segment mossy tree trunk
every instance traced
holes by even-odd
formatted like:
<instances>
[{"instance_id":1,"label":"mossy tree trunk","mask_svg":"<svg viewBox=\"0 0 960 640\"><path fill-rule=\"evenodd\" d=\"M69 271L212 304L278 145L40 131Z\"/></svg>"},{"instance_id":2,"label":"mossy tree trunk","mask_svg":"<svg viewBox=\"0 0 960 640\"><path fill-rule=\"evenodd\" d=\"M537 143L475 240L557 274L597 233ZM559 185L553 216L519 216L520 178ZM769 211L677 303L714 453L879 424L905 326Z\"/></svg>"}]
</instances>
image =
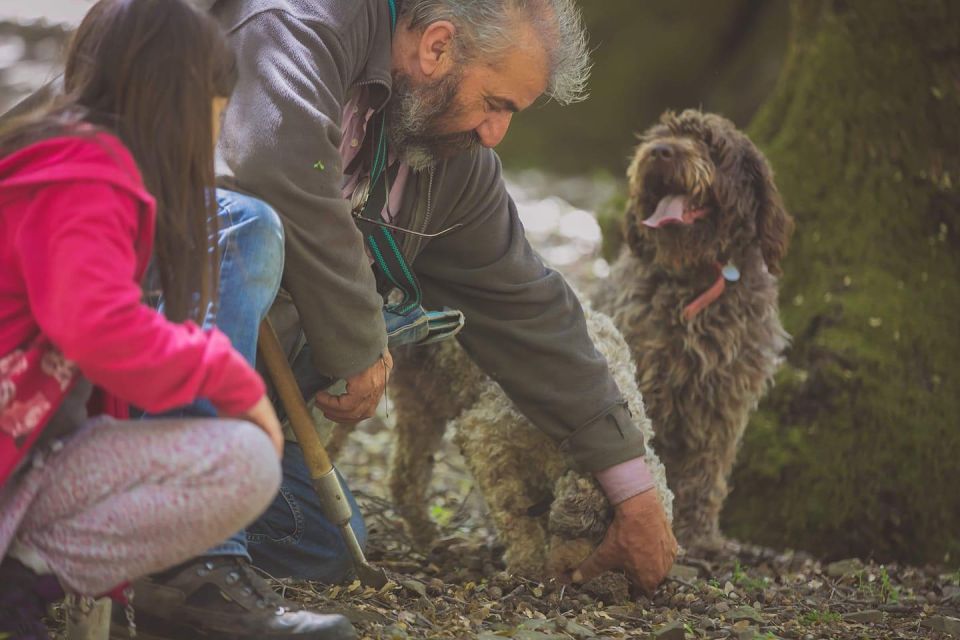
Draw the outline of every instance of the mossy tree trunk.
<instances>
[{"instance_id":1,"label":"mossy tree trunk","mask_svg":"<svg viewBox=\"0 0 960 640\"><path fill-rule=\"evenodd\" d=\"M832 556L871 555L881 560L942 561L949 552L954 564L960 556L960 153L960 4L954 0L793 0L793 38L777 89L755 118L749 132L768 155L798 228L786 265L780 304L786 327L795 336L788 363L747 432L725 516L728 533L765 544L803 548Z\"/></svg>"}]
</instances>

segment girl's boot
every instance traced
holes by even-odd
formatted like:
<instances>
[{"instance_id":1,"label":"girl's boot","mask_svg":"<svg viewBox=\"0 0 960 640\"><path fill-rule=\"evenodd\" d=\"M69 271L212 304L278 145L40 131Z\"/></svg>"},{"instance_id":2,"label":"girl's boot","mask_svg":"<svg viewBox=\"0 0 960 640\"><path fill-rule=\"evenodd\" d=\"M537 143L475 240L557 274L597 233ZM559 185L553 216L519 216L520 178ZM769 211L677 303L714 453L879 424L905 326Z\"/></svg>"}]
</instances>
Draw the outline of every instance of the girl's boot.
<instances>
[{"instance_id":1,"label":"girl's boot","mask_svg":"<svg viewBox=\"0 0 960 640\"><path fill-rule=\"evenodd\" d=\"M56 577L52 575L38 575L18 561L9 557L0 562L0 638L15 638L25 640L48 640L50 636L47 628L42 620L46 613L46 606L63 598L64 593Z\"/></svg>"}]
</instances>

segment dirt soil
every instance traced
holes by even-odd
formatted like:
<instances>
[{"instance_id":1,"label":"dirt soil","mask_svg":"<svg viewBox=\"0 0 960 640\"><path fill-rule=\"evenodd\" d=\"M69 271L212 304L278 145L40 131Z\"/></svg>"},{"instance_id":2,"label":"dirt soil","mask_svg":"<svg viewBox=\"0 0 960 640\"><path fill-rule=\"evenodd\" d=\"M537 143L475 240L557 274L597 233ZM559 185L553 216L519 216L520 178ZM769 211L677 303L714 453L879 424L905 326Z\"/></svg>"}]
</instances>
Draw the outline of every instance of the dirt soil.
<instances>
[{"instance_id":1,"label":"dirt soil","mask_svg":"<svg viewBox=\"0 0 960 640\"><path fill-rule=\"evenodd\" d=\"M443 533L430 550L415 550L384 495L386 464L390 435L385 421L377 419L362 424L351 436L337 463L357 492L370 530L368 558L387 570L392 580L384 589L365 588L358 582L334 587L277 580L276 585L288 597L323 610L342 612L353 620L365 639L458 638L537 640L603 638L659 638L669 640L704 638L825 639L960 638L960 572L942 567L885 566L853 559L827 563L800 552L779 552L743 544L723 558L683 557L653 598L629 596L623 577L610 574L580 588L549 581L542 582L506 573L483 507L455 449L449 444L438 457L430 508Z\"/></svg>"}]
</instances>

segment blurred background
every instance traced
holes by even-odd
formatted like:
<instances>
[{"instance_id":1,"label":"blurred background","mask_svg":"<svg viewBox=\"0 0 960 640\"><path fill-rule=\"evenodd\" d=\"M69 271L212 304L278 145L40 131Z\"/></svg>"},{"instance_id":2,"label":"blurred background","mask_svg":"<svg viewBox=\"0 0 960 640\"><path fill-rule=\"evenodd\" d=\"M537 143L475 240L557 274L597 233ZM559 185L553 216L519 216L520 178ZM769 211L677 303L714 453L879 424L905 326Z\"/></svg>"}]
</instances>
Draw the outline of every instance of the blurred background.
<instances>
[{"instance_id":1,"label":"blurred background","mask_svg":"<svg viewBox=\"0 0 960 640\"><path fill-rule=\"evenodd\" d=\"M537 168L578 176L602 173L620 178L633 142L632 133L647 127L666 108L698 107L723 113L744 127L773 87L785 54L788 28L788 3L784 0L717 0L707 3L692 0L587 0L582 3L591 37L595 63L589 101L566 108L551 104L539 105L518 116L500 151L510 169ZM56 64L68 29L79 21L90 3L86 0L32 0L28 2L4 2L0 12L0 110L4 110L45 81Z\"/></svg>"},{"instance_id":2,"label":"blurred background","mask_svg":"<svg viewBox=\"0 0 960 640\"><path fill-rule=\"evenodd\" d=\"M801 548L829 558L856 556L957 565L960 543L960 249L960 2L945 0L581 0L595 56L590 100L567 108L545 103L517 116L501 149L508 180L529 234L543 256L585 288L606 274L613 253L601 251L601 236L615 240L623 203L623 173L636 136L666 109L700 108L725 115L750 134L771 160L787 206L798 221L782 282L781 313L794 342L775 386L756 413L745 436L722 524L729 535L768 546ZM90 4L84 0L4 0L0 9L0 111L46 82L56 69L67 33Z\"/></svg>"}]
</instances>

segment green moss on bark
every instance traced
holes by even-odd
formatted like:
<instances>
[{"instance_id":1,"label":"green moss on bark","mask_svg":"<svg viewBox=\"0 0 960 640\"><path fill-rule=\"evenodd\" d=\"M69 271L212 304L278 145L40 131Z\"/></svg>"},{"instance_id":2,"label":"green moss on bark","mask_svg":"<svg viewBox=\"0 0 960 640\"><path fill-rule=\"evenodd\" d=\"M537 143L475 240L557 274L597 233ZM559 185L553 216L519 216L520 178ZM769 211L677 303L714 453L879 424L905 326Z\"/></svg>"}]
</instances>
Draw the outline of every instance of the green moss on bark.
<instances>
[{"instance_id":1,"label":"green moss on bark","mask_svg":"<svg viewBox=\"0 0 960 640\"><path fill-rule=\"evenodd\" d=\"M771 545L789 545L831 555L872 555L880 559L942 560L946 553L960 554L960 212L960 5L955 1L794 0L794 38L777 88L749 130L771 160L788 207L797 219L798 229L785 268L781 298L784 323L795 338L788 365L747 431L725 515L725 528L733 535Z\"/></svg>"}]
</instances>

